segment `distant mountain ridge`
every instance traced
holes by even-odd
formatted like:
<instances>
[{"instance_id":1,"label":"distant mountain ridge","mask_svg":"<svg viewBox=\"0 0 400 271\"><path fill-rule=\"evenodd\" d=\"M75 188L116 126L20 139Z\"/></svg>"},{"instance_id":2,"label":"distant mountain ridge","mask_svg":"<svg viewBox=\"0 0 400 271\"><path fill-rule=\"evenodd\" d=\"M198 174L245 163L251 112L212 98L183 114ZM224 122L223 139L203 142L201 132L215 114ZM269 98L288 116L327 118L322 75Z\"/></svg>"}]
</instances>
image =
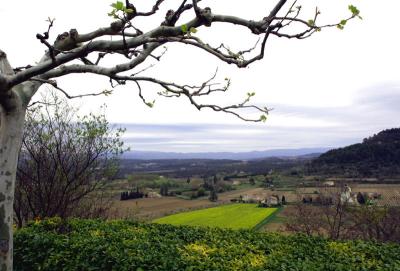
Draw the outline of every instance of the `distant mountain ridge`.
<instances>
[{"instance_id":1,"label":"distant mountain ridge","mask_svg":"<svg viewBox=\"0 0 400 271\"><path fill-rule=\"evenodd\" d=\"M123 158L128 159L157 160L162 159L218 159L241 160L250 160L267 158L272 157L293 157L300 156L315 157L331 149L332 148L302 148L298 149L274 149L262 151L240 152L198 152L190 153L168 152L139 151L131 151L124 153Z\"/></svg>"},{"instance_id":2,"label":"distant mountain ridge","mask_svg":"<svg viewBox=\"0 0 400 271\"><path fill-rule=\"evenodd\" d=\"M373 136L364 139L362 143L354 144L346 147L331 150L321 155L309 164L308 168L309 174L340 175L348 177L365 177L372 176L376 177L387 176L400 176L400 127L384 130Z\"/></svg>"}]
</instances>

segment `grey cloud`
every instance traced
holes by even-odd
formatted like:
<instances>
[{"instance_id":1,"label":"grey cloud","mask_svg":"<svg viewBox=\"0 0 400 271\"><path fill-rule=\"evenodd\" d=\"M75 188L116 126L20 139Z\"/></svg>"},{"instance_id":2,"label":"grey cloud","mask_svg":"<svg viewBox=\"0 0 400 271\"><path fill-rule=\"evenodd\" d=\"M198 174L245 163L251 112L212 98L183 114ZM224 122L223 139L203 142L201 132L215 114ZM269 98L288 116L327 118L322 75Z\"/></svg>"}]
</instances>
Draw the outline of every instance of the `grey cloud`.
<instances>
[{"instance_id":1,"label":"grey cloud","mask_svg":"<svg viewBox=\"0 0 400 271\"><path fill-rule=\"evenodd\" d=\"M292 128L288 127L280 128L264 126L230 125L201 124L194 128L191 126L182 125L174 126L178 131L185 130L185 134L177 132L175 138L163 138L163 130L172 128L164 125L152 125L152 127L144 127L142 124L137 127L130 125L130 129L138 130L159 128L159 137L145 138L125 138L127 144L132 146L132 149L143 150L166 151L208 152L209 151L238 151L261 150L283 148L324 147L336 147L348 143L353 143L363 136L362 133L357 133L353 130L348 132L344 132L333 128ZM257 133L239 134L219 132L225 129L231 131L237 130L240 131L246 130L257 131Z\"/></svg>"},{"instance_id":2,"label":"grey cloud","mask_svg":"<svg viewBox=\"0 0 400 271\"><path fill-rule=\"evenodd\" d=\"M378 85L358 91L357 95L350 106L334 107L314 107L292 106L279 104L274 106L276 114L284 116L294 116L325 121L332 124L340 123L344 126L354 126L365 129L363 126L382 128L393 126L398 126L400 123L397 116L400 116L400 83L395 83ZM352 128L347 127L346 130Z\"/></svg>"},{"instance_id":3,"label":"grey cloud","mask_svg":"<svg viewBox=\"0 0 400 271\"><path fill-rule=\"evenodd\" d=\"M317 120L330 125L322 126L305 125L293 127L282 125L260 124L253 124L245 123L238 125L216 124L148 124L121 124L136 136L132 137L127 136L125 140L128 145L137 150L196 152L223 151L245 151L275 149L315 147L339 147L359 142L364 138L385 129L400 126L400 83L374 86L360 91L351 105L339 107L314 107L294 106L278 104L274 105L275 110L271 113L277 116L301 118L307 120Z\"/></svg>"}]
</instances>

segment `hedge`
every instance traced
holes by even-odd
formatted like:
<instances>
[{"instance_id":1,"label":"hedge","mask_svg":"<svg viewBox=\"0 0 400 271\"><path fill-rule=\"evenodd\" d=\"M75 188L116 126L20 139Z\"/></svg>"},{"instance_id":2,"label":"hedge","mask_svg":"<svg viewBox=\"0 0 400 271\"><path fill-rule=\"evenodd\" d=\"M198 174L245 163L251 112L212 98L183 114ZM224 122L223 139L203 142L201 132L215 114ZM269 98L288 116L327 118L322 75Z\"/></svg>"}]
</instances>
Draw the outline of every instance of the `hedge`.
<instances>
[{"instance_id":1,"label":"hedge","mask_svg":"<svg viewBox=\"0 0 400 271\"><path fill-rule=\"evenodd\" d=\"M35 222L15 232L14 245L14 270L20 271L27 270L103 270L139 271L146 270L259 270L333 270L400 270L400 244L357 241L333 241L321 238L298 235L285 236L274 233L261 233L248 230L236 230L153 224L143 224L121 220L109 221L73 219L66 221L56 218Z\"/></svg>"}]
</instances>

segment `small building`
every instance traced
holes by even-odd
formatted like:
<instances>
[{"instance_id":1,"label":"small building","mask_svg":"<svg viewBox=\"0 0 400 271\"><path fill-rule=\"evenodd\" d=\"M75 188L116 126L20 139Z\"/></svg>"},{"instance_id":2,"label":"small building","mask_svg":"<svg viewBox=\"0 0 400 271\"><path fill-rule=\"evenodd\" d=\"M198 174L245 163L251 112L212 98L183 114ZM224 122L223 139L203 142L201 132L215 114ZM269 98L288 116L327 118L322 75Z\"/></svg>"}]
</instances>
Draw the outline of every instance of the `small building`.
<instances>
[{"instance_id":1,"label":"small building","mask_svg":"<svg viewBox=\"0 0 400 271\"><path fill-rule=\"evenodd\" d=\"M274 207L282 205L280 199L278 195L271 195L261 201L259 206L262 207Z\"/></svg>"},{"instance_id":2,"label":"small building","mask_svg":"<svg viewBox=\"0 0 400 271\"><path fill-rule=\"evenodd\" d=\"M149 192L147 194L148 199L149 198L159 198L163 197L158 193L153 191Z\"/></svg>"},{"instance_id":3,"label":"small building","mask_svg":"<svg viewBox=\"0 0 400 271\"><path fill-rule=\"evenodd\" d=\"M335 186L335 182L333 181L325 181L324 183L323 181L323 186L330 187L331 187Z\"/></svg>"},{"instance_id":4,"label":"small building","mask_svg":"<svg viewBox=\"0 0 400 271\"><path fill-rule=\"evenodd\" d=\"M258 203L262 202L263 198L261 196L253 195L243 195L242 197L241 195L239 201L245 203Z\"/></svg>"},{"instance_id":5,"label":"small building","mask_svg":"<svg viewBox=\"0 0 400 271\"><path fill-rule=\"evenodd\" d=\"M267 199L267 204L270 206L276 206L280 205L280 201L279 196L275 195L271 195L273 196L269 196Z\"/></svg>"}]
</instances>

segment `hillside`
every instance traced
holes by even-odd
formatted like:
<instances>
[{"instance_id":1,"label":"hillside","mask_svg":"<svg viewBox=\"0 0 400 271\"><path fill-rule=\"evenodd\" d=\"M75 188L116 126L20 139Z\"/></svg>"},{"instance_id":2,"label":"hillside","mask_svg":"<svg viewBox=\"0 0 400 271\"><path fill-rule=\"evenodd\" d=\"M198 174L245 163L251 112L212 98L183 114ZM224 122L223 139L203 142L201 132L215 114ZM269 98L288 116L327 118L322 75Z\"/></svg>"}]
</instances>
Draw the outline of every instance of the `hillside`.
<instances>
[{"instance_id":1,"label":"hillside","mask_svg":"<svg viewBox=\"0 0 400 271\"><path fill-rule=\"evenodd\" d=\"M400 128L394 128L392 129L384 130L373 136L365 139L360 143L337 149L331 150L319 156L308 165L308 170L310 174L335 175L350 177L379 177L396 176L400 175Z\"/></svg>"}]
</instances>

